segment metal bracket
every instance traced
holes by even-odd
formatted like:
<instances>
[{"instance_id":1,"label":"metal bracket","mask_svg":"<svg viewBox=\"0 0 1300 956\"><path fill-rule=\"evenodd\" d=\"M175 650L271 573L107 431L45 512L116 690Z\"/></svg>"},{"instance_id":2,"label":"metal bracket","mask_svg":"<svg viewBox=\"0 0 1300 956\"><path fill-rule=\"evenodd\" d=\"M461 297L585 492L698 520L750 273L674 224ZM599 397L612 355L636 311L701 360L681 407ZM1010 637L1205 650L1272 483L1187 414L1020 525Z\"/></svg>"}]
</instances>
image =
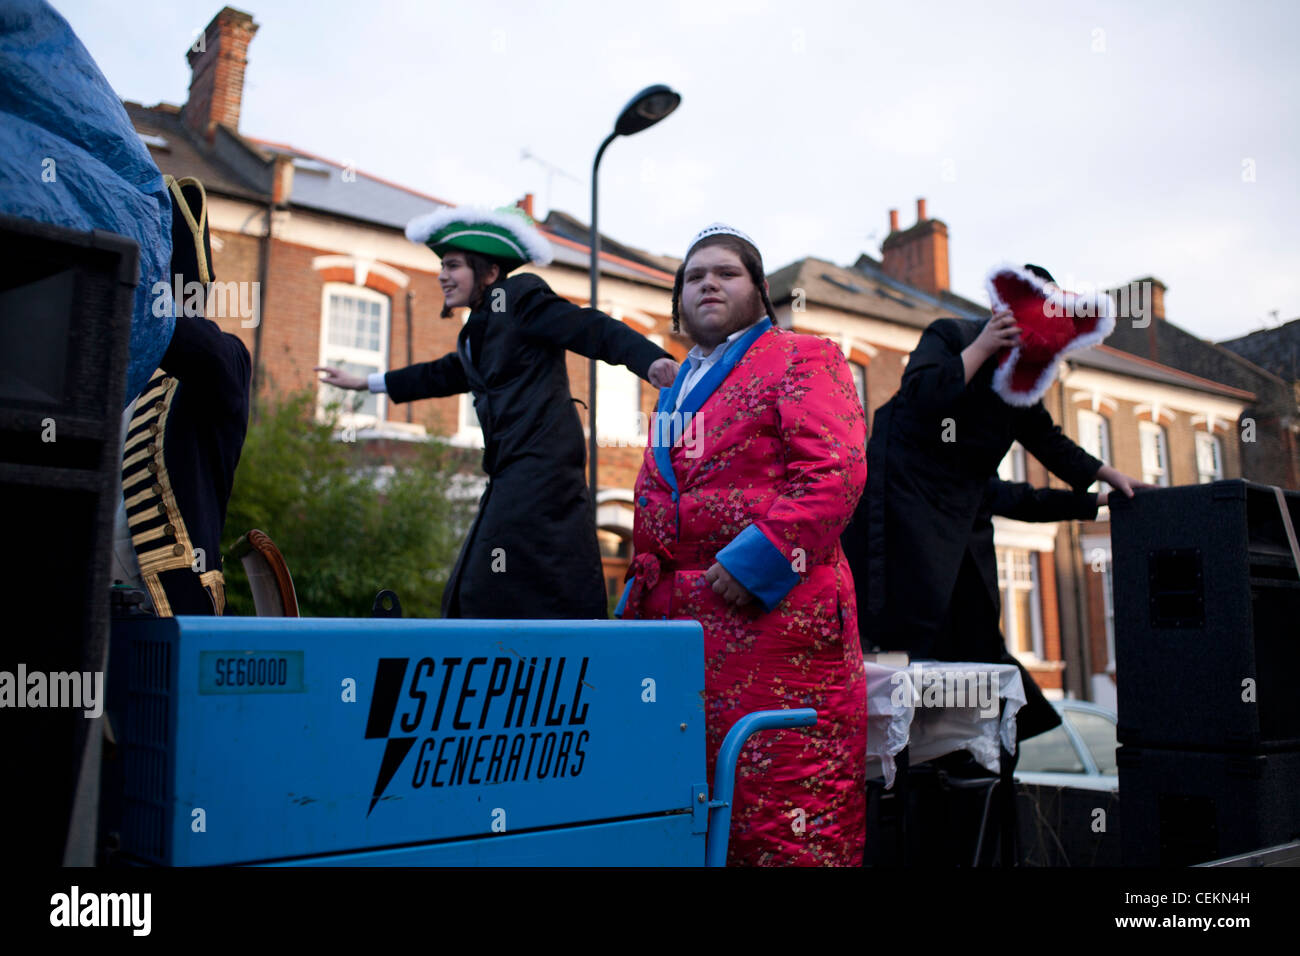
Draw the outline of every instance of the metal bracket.
<instances>
[{"instance_id":1,"label":"metal bracket","mask_svg":"<svg viewBox=\"0 0 1300 956\"><path fill-rule=\"evenodd\" d=\"M707 785L702 782L692 786L689 798L692 815L692 834L707 833L710 804Z\"/></svg>"}]
</instances>

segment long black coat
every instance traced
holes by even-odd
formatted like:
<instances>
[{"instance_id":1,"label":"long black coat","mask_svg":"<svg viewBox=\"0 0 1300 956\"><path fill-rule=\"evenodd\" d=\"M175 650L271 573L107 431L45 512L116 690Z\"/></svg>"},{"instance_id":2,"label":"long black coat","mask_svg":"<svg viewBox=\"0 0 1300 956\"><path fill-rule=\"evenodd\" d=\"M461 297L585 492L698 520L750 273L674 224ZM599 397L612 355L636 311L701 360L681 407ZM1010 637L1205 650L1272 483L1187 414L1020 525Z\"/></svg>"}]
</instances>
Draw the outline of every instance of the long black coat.
<instances>
[{"instance_id":1,"label":"long black coat","mask_svg":"<svg viewBox=\"0 0 1300 956\"><path fill-rule=\"evenodd\" d=\"M978 519L988 484L1013 441L1018 441L1043 464L1079 492L1092 482L1102 463L1063 435L1041 403L1020 408L1005 403L990 387L996 359L986 362L967 385L961 353L980 333L982 322L942 318L928 327L910 357L898 393L876 412L868 450L867 490L844 537L859 599L860 636L865 647L907 651L915 658L933 657L950 616L954 589L965 557L977 543Z\"/></svg>"},{"instance_id":2,"label":"long black coat","mask_svg":"<svg viewBox=\"0 0 1300 956\"><path fill-rule=\"evenodd\" d=\"M1045 522L1074 519L1089 520L1097 516L1096 494L1048 488L1036 488L1029 484L1008 482L994 478L989 480L971 533L970 546L956 586L945 629L935 653L938 659L957 659L1015 664L1020 669L1026 693L1026 705L1018 712L1018 737L1021 741L1057 726L1061 720L1024 666L1008 651L1001 628L1001 605L992 517L996 515L1027 522Z\"/></svg>"},{"instance_id":3,"label":"long black coat","mask_svg":"<svg viewBox=\"0 0 1300 956\"><path fill-rule=\"evenodd\" d=\"M632 329L597 310L579 307L558 296L537 275L521 274L497 282L485 291L482 306L471 313L459 337L457 351L437 360L386 373L385 382L390 399L400 402L472 392L485 443L482 466L490 481L443 595L443 617L520 619L525 618L591 619L609 616L592 506L584 476L585 442L581 420L570 395L565 350L627 367L645 380L651 363L668 354Z\"/></svg>"}]
</instances>

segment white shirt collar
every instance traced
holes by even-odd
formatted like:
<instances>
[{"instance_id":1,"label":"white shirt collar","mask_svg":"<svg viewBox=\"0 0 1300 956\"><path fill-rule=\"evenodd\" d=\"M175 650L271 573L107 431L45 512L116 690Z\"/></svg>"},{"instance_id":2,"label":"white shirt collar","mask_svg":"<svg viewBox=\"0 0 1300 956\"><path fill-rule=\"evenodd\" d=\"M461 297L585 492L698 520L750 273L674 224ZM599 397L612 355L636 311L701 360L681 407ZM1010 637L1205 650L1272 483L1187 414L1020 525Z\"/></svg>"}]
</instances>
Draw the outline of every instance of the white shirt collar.
<instances>
[{"instance_id":1,"label":"white shirt collar","mask_svg":"<svg viewBox=\"0 0 1300 956\"><path fill-rule=\"evenodd\" d=\"M735 341L742 337L754 328L758 324L768 316L762 316L749 326L738 330L729 335L723 342L718 345L705 357L699 345L694 346L687 355L687 359L693 367L703 364L710 365L716 363Z\"/></svg>"}]
</instances>

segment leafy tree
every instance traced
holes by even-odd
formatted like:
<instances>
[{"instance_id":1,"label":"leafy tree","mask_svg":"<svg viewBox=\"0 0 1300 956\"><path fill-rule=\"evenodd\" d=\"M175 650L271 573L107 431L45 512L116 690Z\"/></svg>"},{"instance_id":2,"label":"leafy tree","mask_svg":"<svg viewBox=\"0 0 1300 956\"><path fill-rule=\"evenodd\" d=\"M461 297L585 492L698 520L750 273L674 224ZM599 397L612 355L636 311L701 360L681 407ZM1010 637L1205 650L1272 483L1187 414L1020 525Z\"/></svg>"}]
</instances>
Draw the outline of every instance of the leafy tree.
<instances>
[{"instance_id":1,"label":"leafy tree","mask_svg":"<svg viewBox=\"0 0 1300 956\"><path fill-rule=\"evenodd\" d=\"M367 450L367 442L339 442L333 424L316 420L314 392L305 389L277 403L261 404L248 433L234 481L223 538L223 556L243 533L255 528L268 534L286 558L303 617L368 617L377 591L387 587L397 593L406 617L437 617L443 590L471 518L471 503L452 495L452 477L466 462L463 452L436 441L403 445L401 459L382 465ZM240 562L224 559L228 614L254 615L251 592Z\"/></svg>"}]
</instances>

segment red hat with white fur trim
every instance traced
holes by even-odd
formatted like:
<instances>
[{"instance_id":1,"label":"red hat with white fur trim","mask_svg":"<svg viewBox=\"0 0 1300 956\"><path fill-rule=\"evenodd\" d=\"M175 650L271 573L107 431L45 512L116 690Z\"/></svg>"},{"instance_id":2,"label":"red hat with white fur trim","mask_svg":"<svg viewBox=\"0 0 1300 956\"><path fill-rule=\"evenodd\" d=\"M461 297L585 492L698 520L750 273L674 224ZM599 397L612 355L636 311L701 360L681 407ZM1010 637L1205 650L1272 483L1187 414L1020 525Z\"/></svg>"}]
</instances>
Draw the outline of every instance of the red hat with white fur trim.
<instances>
[{"instance_id":1,"label":"red hat with white fur trim","mask_svg":"<svg viewBox=\"0 0 1300 956\"><path fill-rule=\"evenodd\" d=\"M1039 401L1056 378L1060 360L1067 354L1101 343L1114 330L1114 305L1109 295L1102 293L1077 294L1065 291L1024 268L1006 264L991 269L986 281L993 311L1010 311L1021 331L1020 345L1000 350L992 384L994 391L1010 405L1031 406Z\"/></svg>"}]
</instances>

